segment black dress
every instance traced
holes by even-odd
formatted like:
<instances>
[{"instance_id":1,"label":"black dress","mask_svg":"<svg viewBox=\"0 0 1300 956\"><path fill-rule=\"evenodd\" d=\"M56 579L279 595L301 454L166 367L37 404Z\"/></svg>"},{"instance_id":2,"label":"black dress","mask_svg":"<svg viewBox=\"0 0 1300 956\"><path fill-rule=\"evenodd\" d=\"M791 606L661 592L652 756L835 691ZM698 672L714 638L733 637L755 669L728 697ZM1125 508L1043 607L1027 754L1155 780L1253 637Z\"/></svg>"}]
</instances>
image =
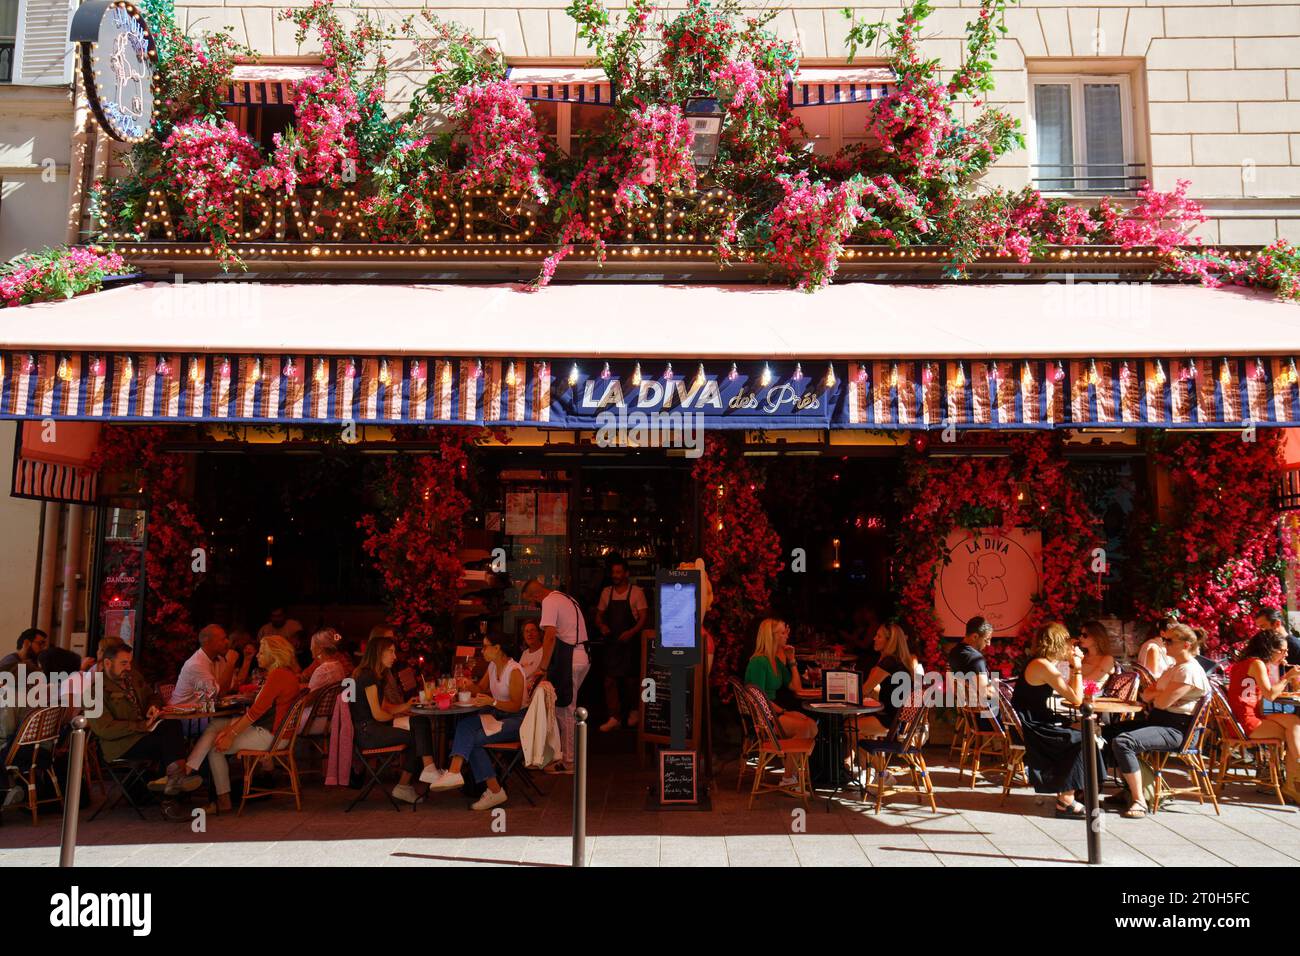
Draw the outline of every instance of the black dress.
<instances>
[{"instance_id":1,"label":"black dress","mask_svg":"<svg viewBox=\"0 0 1300 956\"><path fill-rule=\"evenodd\" d=\"M1034 686L1022 674L1016 683L1011 703L1022 724L1026 751L1025 760L1029 779L1036 793L1059 793L1071 790L1084 790L1086 767L1082 752L1083 743L1082 732L1070 726L1071 719L1050 710L1047 702L1054 694L1053 688L1048 684ZM1104 779L1104 769L1099 750L1096 755L1099 781Z\"/></svg>"}]
</instances>

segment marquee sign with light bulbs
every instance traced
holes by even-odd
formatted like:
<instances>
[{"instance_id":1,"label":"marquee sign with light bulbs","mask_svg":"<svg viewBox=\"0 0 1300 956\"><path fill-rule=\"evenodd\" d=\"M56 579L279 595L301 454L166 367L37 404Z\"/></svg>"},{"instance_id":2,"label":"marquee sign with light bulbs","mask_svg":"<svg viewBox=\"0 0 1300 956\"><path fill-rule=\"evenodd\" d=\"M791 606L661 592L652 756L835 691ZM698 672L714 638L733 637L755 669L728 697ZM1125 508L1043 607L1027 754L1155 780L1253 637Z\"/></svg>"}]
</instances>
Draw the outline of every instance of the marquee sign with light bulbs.
<instances>
[{"instance_id":1,"label":"marquee sign with light bulbs","mask_svg":"<svg viewBox=\"0 0 1300 956\"><path fill-rule=\"evenodd\" d=\"M88 0L77 9L72 21L70 39L79 45L82 73L88 100L96 119L111 137L122 142L137 143L151 137L155 114L157 51L155 40L142 13L126 0Z\"/></svg>"},{"instance_id":2,"label":"marquee sign with light bulbs","mask_svg":"<svg viewBox=\"0 0 1300 956\"><path fill-rule=\"evenodd\" d=\"M812 360L612 360L403 355L176 353L104 351L20 351L0 350L0 419L311 424L331 423L511 425L589 430L660 427L686 415L692 428L941 430L949 428L1189 428L1300 425L1300 378L1294 356L1147 357L1078 359Z\"/></svg>"}]
</instances>

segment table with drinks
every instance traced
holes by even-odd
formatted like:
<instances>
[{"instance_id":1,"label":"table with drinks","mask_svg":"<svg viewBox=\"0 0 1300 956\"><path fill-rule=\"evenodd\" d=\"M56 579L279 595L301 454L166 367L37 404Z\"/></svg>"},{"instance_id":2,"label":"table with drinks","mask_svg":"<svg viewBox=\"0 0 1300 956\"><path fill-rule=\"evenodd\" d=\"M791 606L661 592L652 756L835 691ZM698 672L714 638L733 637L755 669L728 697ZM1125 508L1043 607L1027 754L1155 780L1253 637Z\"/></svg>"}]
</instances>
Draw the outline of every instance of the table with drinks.
<instances>
[{"instance_id":1,"label":"table with drinks","mask_svg":"<svg viewBox=\"0 0 1300 956\"><path fill-rule=\"evenodd\" d=\"M430 718L435 759L439 766L446 767L449 742L448 721L444 718L457 718L482 711L483 707L472 702L477 691L471 686L458 665L452 676L422 681L417 702L409 710L412 715Z\"/></svg>"}]
</instances>

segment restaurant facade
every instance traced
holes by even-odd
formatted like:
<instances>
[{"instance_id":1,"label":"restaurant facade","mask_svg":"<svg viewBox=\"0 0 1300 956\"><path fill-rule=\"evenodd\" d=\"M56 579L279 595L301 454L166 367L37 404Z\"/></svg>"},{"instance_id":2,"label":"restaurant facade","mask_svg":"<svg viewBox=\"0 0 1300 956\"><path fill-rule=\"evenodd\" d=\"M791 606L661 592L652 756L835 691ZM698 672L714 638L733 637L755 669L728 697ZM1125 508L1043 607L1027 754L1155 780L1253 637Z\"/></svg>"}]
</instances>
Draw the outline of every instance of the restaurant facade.
<instances>
[{"instance_id":1,"label":"restaurant facade","mask_svg":"<svg viewBox=\"0 0 1300 956\"><path fill-rule=\"evenodd\" d=\"M440 659L486 630L513 632L532 615L512 582L538 576L592 604L614 554L643 582L658 569L702 558L715 594L719 674L734 673L759 616L769 608L787 616L800 639L839 641L865 622L899 616L929 660L977 612L997 625L1009 666L1036 622L1101 616L1136 643L1168 611L1206 627L1225 650L1249 628L1251 608L1292 603L1290 429L1300 420L1295 304L1285 300L1287 245L1299 225L1294 8L945 5L927 18L918 50L940 60L935 77L994 51L987 69L971 69L979 99L943 107L975 127L980 105L1003 109L1027 132L1024 144L1001 142L970 201L984 188L1032 189L1057 219L1021 246L1022 199L977 238L908 239L904 219L939 217L884 186L843 178L842 157L878 155L892 127L877 116L880 102L906 104L921 86L871 35L852 56L841 12L799 3L739 41L710 96L686 89L688 176L661 138L637 153L632 174L576 162L629 111L624 77L581 20L555 4L439 10L396 39L383 83L362 60L351 85L393 115L440 74L424 43L459 32L487 43L504 76L465 88L515 91L484 109L506 125L526 103L540 153L562 158L528 173L533 152L469 120L449 140L449 172L414 206L376 186L384 174L346 141L314 183L309 162L286 188L286 131L302 136L334 101L303 96L337 86L342 34L256 4L176 6L177 30L193 38L232 23L230 71L206 88L201 71L184 74L266 158L258 188L213 192L139 174L177 88L150 71L184 59L150 7L87 2L70 18L67 79L85 110L71 136L75 237L96 255L121 255L103 290L6 311L0 417L17 422L13 494L49 503L69 636L120 634L162 664L206 620L255 629L272 607L357 635L385 618L399 624L411 653ZM750 232L740 136L778 135L753 118L779 105L806 169L767 182L790 187ZM193 152L168 129L176 170L223 149L231 170L249 161L231 139L197 140ZM861 225L828 225L821 212L847 199ZM542 201L561 172L586 189ZM1061 208L1096 211L1090 239ZM968 48L987 19L1007 33ZM388 8L371 11L380 27L399 27Z\"/></svg>"}]
</instances>

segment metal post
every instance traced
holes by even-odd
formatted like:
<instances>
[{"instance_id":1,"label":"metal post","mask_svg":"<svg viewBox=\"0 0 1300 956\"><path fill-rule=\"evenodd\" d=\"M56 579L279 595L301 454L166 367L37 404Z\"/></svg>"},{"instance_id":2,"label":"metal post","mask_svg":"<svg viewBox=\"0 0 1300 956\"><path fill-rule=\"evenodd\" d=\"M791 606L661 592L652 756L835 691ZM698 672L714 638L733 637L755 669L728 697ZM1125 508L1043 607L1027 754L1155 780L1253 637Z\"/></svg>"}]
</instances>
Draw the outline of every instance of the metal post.
<instances>
[{"instance_id":1,"label":"metal post","mask_svg":"<svg viewBox=\"0 0 1300 956\"><path fill-rule=\"evenodd\" d=\"M87 719L81 714L72 720L73 729L70 741L68 767L64 804L59 867L73 867L76 848L81 789L85 756Z\"/></svg>"},{"instance_id":2,"label":"metal post","mask_svg":"<svg viewBox=\"0 0 1300 956\"><path fill-rule=\"evenodd\" d=\"M1089 864L1100 864L1102 856L1101 850L1102 812L1099 805L1099 792L1100 786L1097 769L1097 751L1095 721L1092 705L1085 701L1081 709L1083 736L1082 751L1086 760L1085 795L1088 859Z\"/></svg>"},{"instance_id":3,"label":"metal post","mask_svg":"<svg viewBox=\"0 0 1300 956\"><path fill-rule=\"evenodd\" d=\"M576 721L575 734L575 774L574 781L572 866L577 867L585 867L585 831L586 815L588 710L579 706L575 712Z\"/></svg>"}]
</instances>

